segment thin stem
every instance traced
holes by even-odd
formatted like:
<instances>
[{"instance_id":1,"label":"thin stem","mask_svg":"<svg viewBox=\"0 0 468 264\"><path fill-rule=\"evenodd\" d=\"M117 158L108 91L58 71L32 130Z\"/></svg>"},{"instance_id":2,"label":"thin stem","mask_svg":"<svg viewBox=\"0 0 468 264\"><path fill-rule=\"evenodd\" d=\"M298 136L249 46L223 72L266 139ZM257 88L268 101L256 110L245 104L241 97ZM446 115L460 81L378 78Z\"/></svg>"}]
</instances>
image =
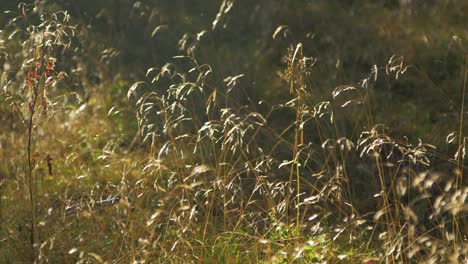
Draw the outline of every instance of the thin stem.
<instances>
[{"instance_id":1,"label":"thin stem","mask_svg":"<svg viewBox=\"0 0 468 264\"><path fill-rule=\"evenodd\" d=\"M36 210L36 206L34 194L33 170L32 158L31 157L32 136L33 124L33 120L35 112L35 107L37 102L38 92L37 94L38 86L38 82L33 89L33 98L29 106L30 114L28 122L28 143L27 147L28 165L28 181L29 197L31 209L31 242L33 249L34 255L34 259L36 259L37 253L35 247L38 242L38 231Z\"/></svg>"},{"instance_id":2,"label":"thin stem","mask_svg":"<svg viewBox=\"0 0 468 264\"><path fill-rule=\"evenodd\" d=\"M463 71L463 82L461 102L460 116L459 125L458 152L458 156L457 161L459 171L456 175L456 188L461 190L463 183L464 156L464 151L462 150L466 147L463 133L464 119L464 110L466 89L467 85L468 69L467 70L468 62L468 55L465 55L465 61ZM452 230L454 238L453 241L453 246L456 254L458 252L458 242L463 239L458 237L461 236L459 224L459 220L458 213L453 215L453 226Z\"/></svg>"},{"instance_id":3,"label":"thin stem","mask_svg":"<svg viewBox=\"0 0 468 264\"><path fill-rule=\"evenodd\" d=\"M32 92L32 100L28 105L30 113L28 124L28 143L27 147L28 165L28 185L29 197L31 209L31 242L33 250L33 254L34 260L37 258L38 254L36 247L39 241L39 236L37 216L37 201L36 197L37 193L37 187L35 188L36 184L33 178L33 165L31 155L33 124L34 117L35 113L39 90L40 82L40 77L43 72L44 62L45 58L42 55L39 68L34 68L37 72L35 77L36 81L33 87ZM44 34L42 38L42 46L44 46Z\"/></svg>"}]
</instances>

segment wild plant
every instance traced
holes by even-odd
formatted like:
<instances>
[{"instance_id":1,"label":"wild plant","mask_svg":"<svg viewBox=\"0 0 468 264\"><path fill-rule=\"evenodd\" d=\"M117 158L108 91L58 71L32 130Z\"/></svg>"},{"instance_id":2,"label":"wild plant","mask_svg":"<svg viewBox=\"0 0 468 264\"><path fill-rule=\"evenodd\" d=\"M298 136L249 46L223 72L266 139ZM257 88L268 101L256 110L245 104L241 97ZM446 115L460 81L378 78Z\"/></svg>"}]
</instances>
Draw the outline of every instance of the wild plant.
<instances>
[{"instance_id":1,"label":"wild plant","mask_svg":"<svg viewBox=\"0 0 468 264\"><path fill-rule=\"evenodd\" d=\"M47 239L41 236L39 227L40 217L44 210L41 206L41 177L35 170L40 166L45 166L49 175L53 176L53 154L44 152L36 148L36 141L35 132L39 126L42 132L46 127L49 116L48 111L51 103L48 98L50 93L55 89L56 84L67 75L63 72L59 72L56 67L57 60L70 45L74 34L74 27L69 24L69 15L65 12L59 12L51 14L41 14L34 4L19 3L17 11L6 12L11 18L2 33L3 41L3 58L10 71L3 74L2 81L4 87L2 94L4 101L19 120L26 130L26 164L25 174L21 173L24 184L29 202L30 221L28 227L30 234L31 254L31 260L40 260L40 245ZM39 123L45 124L43 128Z\"/></svg>"},{"instance_id":2,"label":"wild plant","mask_svg":"<svg viewBox=\"0 0 468 264\"><path fill-rule=\"evenodd\" d=\"M165 206L156 208L148 224L172 223L181 228L171 229L167 224L154 226L165 230L165 239L150 230L146 242L154 248L164 248L168 252L177 252L196 261L206 261L216 255L221 255L226 262L249 257L247 252L240 253L239 248L230 251L228 245L248 241L257 255L274 262L289 261L323 261L329 259L337 244L347 243L360 252L367 252L371 262L377 258L389 262L425 261L433 263L450 260L456 262L464 257L466 246L461 230L464 216L465 189L453 187L453 182L431 170L431 160L443 157L434 146L420 141L416 144L390 137L384 124L375 124L373 116L372 88L381 72L398 77L407 71L402 57L392 57L385 67L374 66L369 77L353 85L344 85L333 90L329 101L317 101L310 91L310 80L316 60L303 55L303 48L300 43L291 49L287 58L288 64L284 79L292 97L287 103L274 106L264 114L230 99L230 92L238 86L244 74L225 78L223 87L213 84L215 69L197 62L193 53L176 59L180 64L167 64L158 71L154 68L150 69L152 84L137 82L129 92L130 97L140 93L136 101L141 131L146 140L150 140L153 151L145 172L154 176L154 190L165 190L159 204ZM278 114L292 119L283 121L283 127L272 124L272 119ZM343 121L348 113L355 113L351 132ZM353 254L337 256L340 261L352 260ZM331 242L322 244L313 239L319 236ZM319 245L324 254L319 254L312 245ZM171 218L165 212L181 211ZM170 83L165 91L157 84ZM228 240L227 245L219 245L217 240ZM162 259L174 259L167 253ZM458 216L450 220L449 214ZM212 247L219 251L209 252Z\"/></svg>"},{"instance_id":3,"label":"wild plant","mask_svg":"<svg viewBox=\"0 0 468 264\"><path fill-rule=\"evenodd\" d=\"M209 65L200 54L206 42L216 40L228 25L237 1L224 0L209 30L184 34L178 43L179 55L146 71L146 79L133 84L128 91L128 109L122 104L121 91L127 85L118 75L106 80L114 69L113 61L122 52L114 48L102 47L99 73L87 69L80 56L93 56L89 54L68 55L74 52L88 52L82 47L71 51L70 47L80 41L74 34L84 37L89 29L71 26L68 12L42 13L43 1L34 5L21 5L1 35L2 60L9 68L1 79L0 109L8 109L9 130L19 129L25 139L12 137L8 148L20 146L15 157L6 157L13 164L0 169L0 217L6 224L0 230L0 255L12 260L44 262L221 263L438 263L467 261L466 197L464 116L465 84L462 92L458 124L446 138L455 150L448 156L437 147L410 135L396 135L385 121L390 111L379 105L378 90L382 79L389 83L415 72L402 56L392 56L386 65L374 65L365 79L336 87L317 87L317 79L325 80L330 77L317 74L325 55L311 56L309 44L293 42L285 53L282 72L271 72L281 83L281 102L256 101L250 90L257 89L252 72L235 72L236 66L226 70ZM73 105L66 105L69 98L60 82L66 75L59 70L69 70L85 83L87 74L99 75L103 83L86 88L86 100ZM132 141L116 124L127 122L121 114L136 111L139 133ZM136 0L132 12L155 19L151 6ZM293 35L292 29L282 26L273 33L273 40L284 37ZM156 36L169 27L158 24L151 36ZM68 137L57 138L49 145L48 141L59 130ZM0 136L0 145L10 136L14 132ZM4 199L4 193L17 195Z\"/></svg>"},{"instance_id":4,"label":"wild plant","mask_svg":"<svg viewBox=\"0 0 468 264\"><path fill-rule=\"evenodd\" d=\"M160 199L160 205L151 218L150 224L172 222L182 227L183 233L167 240L166 245L153 231L148 235L153 239L144 239L154 247L179 252L198 252L194 260L203 261L213 256L207 251L216 241L211 240L214 232L225 237L230 241L238 241L240 232L250 234L255 246L262 248L266 240L269 248L271 243L284 243L280 240L290 240L298 248L309 236L305 234L311 225L308 221L315 222L319 211L326 219L330 214L326 212L341 209L344 216L353 210L343 207L345 203L341 197L346 187L345 179L342 175L343 168L335 157L336 167L331 167L327 160L336 147L343 155L353 149L353 142L341 137L336 141L326 140L322 146L325 162L316 153L316 144L307 141L304 130L310 121L316 124L319 134L332 127L333 115L330 102L321 102L312 106L308 105L309 96L305 79L309 75L308 71L313 65L313 59L304 57L299 44L291 58L287 74L293 99L285 104L274 107L265 115L230 100L230 93L242 79L243 75L224 78L224 88L212 85L213 70L207 65L199 65L193 54L176 58L186 60L193 67L182 72L173 64L167 64L157 72L153 68L148 71L155 87L165 77L171 83L165 91L141 82L134 84L129 91L129 98L140 94L136 101L141 131L145 140L150 140L152 149L160 149L157 154L154 150L144 173L155 175L154 188L165 193ZM296 119L281 132L268 124L268 119L278 111L296 112ZM240 252L229 252L228 248L223 246L218 253L228 258ZM170 216L163 213L168 210L184 212L176 218L160 218ZM319 221L311 228L317 232L323 232ZM279 160L285 154L289 155L290 160ZM178 209L165 206L178 204ZM288 141L289 135L293 135L294 141ZM321 122L325 116L329 124ZM205 106L206 111L200 111L200 106ZM197 225L203 222L201 231ZM171 234L166 226L165 234ZM225 230L220 234L215 230ZM272 255L268 249L267 257Z\"/></svg>"}]
</instances>

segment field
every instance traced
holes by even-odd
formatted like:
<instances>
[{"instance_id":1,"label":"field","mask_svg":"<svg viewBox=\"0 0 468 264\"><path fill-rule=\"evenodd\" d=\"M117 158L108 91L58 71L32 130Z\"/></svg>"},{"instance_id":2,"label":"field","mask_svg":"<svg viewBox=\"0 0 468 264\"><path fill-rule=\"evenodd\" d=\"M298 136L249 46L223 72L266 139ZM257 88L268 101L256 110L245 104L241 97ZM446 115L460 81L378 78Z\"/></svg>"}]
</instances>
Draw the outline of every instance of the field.
<instances>
[{"instance_id":1,"label":"field","mask_svg":"<svg viewBox=\"0 0 468 264\"><path fill-rule=\"evenodd\" d=\"M468 3L464 0L430 1L353 0L243 1L238 0L198 1L130 1L122 0L38 1L0 3L0 234L0 263L433 263L468 263L468 210L467 143L468 34L467 21Z\"/></svg>"}]
</instances>

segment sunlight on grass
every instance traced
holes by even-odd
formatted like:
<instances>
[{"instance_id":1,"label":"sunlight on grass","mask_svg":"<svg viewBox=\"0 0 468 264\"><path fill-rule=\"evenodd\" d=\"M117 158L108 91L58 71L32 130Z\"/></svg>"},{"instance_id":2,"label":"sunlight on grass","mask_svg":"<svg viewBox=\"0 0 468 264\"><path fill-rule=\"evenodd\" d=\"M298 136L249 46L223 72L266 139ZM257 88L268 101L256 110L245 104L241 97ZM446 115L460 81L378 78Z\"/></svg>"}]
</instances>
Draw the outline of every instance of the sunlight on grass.
<instances>
[{"instance_id":1,"label":"sunlight on grass","mask_svg":"<svg viewBox=\"0 0 468 264\"><path fill-rule=\"evenodd\" d=\"M160 66L129 73L133 64L119 49L88 41L95 36L80 18L72 18L62 5L49 3L20 4L17 10L4 13L9 21L2 24L0 47L4 69L1 80L0 102L2 129L0 138L0 258L10 263L397 263L461 263L467 261L467 203L468 192L465 163L466 142L465 99L468 75L468 56L461 52L450 67L462 74L454 75L461 94L442 104L434 96L408 90L415 82L432 83L423 66L410 64L407 58L419 54L387 55L377 47L368 51L384 62L359 70L327 55L341 50L332 45L322 55L309 41L317 36L308 34L303 43L292 39L294 27L282 24L270 32L268 45L278 45L282 51L267 50L248 72L237 72L241 65L226 66L214 57L223 50L210 42L229 34L231 19L242 15L235 0L223 0L208 30L202 30L189 23L193 32L180 34L175 56L161 56ZM342 19L358 20L337 7L338 1L318 4L303 4L303 12L313 13L330 10L343 13ZM363 4L362 8L383 10L381 36L401 32L385 21L389 7ZM442 107L440 115L450 121L442 124L437 113L420 114L418 109L425 101L438 101L432 108ZM130 9L135 23L153 9L137 0ZM155 38L171 29L164 24L145 34ZM282 68L277 70L267 64L273 57ZM360 76L360 81L347 77L347 69ZM324 85L346 80L333 88ZM293 9L284 8L281 14L288 15ZM214 51L210 57L205 55L208 48ZM97 19L111 15L101 12ZM398 104L398 96L407 97ZM302 7L296 2L290 8ZM433 84L439 91L445 89Z\"/></svg>"}]
</instances>

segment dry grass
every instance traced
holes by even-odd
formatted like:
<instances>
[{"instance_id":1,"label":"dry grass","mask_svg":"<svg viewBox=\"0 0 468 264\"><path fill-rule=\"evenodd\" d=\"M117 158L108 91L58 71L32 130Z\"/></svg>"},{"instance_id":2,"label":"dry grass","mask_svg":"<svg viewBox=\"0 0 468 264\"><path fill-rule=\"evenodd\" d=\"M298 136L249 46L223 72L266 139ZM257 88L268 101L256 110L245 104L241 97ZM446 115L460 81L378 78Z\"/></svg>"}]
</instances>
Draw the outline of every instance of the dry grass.
<instances>
[{"instance_id":1,"label":"dry grass","mask_svg":"<svg viewBox=\"0 0 468 264\"><path fill-rule=\"evenodd\" d=\"M430 144L399 139L388 134L385 124L375 124L371 86L382 75L399 77L406 69L402 58L392 57L386 65L376 66L362 82L335 88L326 101L317 100L312 94L310 86L315 60L304 55L301 43L291 49L286 59L288 63L282 78L291 96L282 104L275 105L263 112L232 99L242 83L243 75L225 77L222 86L215 82L216 69L198 62L194 53L197 42L181 47L184 55L162 68L148 70L148 82L136 82L128 92L128 102L113 101L105 93L97 93L87 102L75 93L67 93L44 82L37 85L49 89L48 115L33 118L33 186L28 179L27 158L27 128L21 122L28 112L28 96L14 92L22 84L12 79L1 79L5 88L1 95L2 118L7 124L0 136L0 221L0 258L9 263L35 261L45 263L354 263L458 263L467 261L467 188L465 173L465 142L462 110L459 123L452 128L458 133L447 136L448 141L457 143L457 150L451 157L441 154ZM132 127L125 121L133 110L137 112L138 134L134 141ZM28 49L24 61L38 57ZM41 55L51 51L33 42L34 49L43 49ZM31 239L35 222L37 223L37 239ZM28 194L28 188L34 188L34 200ZM48 154L53 158L51 166L45 158ZM102 91L108 83L103 83L97 90ZM31 241L39 242L31 247Z\"/></svg>"}]
</instances>

